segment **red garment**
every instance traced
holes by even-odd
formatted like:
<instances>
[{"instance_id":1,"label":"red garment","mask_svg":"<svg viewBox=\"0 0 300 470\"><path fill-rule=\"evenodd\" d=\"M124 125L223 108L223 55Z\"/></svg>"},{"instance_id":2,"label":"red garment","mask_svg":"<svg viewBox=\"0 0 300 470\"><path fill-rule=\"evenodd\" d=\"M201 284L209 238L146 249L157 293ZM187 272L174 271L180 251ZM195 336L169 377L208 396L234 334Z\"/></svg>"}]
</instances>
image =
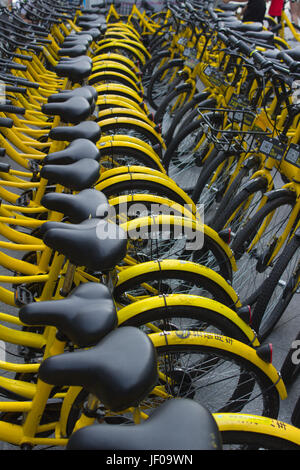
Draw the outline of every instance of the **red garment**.
<instances>
[{"instance_id":1,"label":"red garment","mask_svg":"<svg viewBox=\"0 0 300 470\"><path fill-rule=\"evenodd\" d=\"M271 3L268 14L271 16L281 16L282 11L284 4L284 0L272 0Z\"/></svg>"}]
</instances>

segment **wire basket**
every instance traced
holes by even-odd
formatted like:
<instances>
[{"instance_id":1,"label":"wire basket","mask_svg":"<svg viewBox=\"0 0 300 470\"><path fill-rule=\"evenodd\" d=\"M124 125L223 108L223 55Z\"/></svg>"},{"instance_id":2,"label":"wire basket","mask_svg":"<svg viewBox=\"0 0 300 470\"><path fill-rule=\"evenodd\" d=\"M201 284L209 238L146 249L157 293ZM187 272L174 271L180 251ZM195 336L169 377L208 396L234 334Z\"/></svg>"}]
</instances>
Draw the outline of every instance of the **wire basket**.
<instances>
[{"instance_id":1,"label":"wire basket","mask_svg":"<svg viewBox=\"0 0 300 470\"><path fill-rule=\"evenodd\" d=\"M255 129L254 124L257 114L251 110L226 108L201 108L198 109L202 129L205 134L208 141L213 144L217 150L222 151L252 152L256 150L258 145L264 137L271 135L269 131L264 131Z\"/></svg>"}]
</instances>

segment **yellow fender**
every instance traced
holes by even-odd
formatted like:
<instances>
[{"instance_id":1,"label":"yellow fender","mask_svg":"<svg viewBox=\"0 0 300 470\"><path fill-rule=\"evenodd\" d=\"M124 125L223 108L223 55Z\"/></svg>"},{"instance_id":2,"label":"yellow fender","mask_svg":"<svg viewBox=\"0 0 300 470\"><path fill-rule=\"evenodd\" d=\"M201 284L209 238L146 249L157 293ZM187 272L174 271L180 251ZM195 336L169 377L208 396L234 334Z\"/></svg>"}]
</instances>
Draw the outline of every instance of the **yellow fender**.
<instances>
[{"instance_id":1,"label":"yellow fender","mask_svg":"<svg viewBox=\"0 0 300 470\"><path fill-rule=\"evenodd\" d=\"M99 107L104 106L120 106L125 107L129 109L134 109L138 111L139 111L143 110L142 103L137 103L136 101L124 96L119 95L111 93L106 94L108 95L100 95L97 100L97 104Z\"/></svg>"},{"instance_id":2,"label":"yellow fender","mask_svg":"<svg viewBox=\"0 0 300 470\"><path fill-rule=\"evenodd\" d=\"M140 173L126 173L113 178L108 178L103 181L101 181L94 187L99 190L103 191L110 186L116 183L123 181L131 181L135 180L144 181L150 181L161 185L173 191L178 197L178 201L173 201L182 204L187 204L191 211L195 214L197 213L197 209L195 205L189 196L171 180L164 175L157 176L152 174ZM103 175L107 174L105 172ZM149 223L151 221L146 221Z\"/></svg>"},{"instance_id":3,"label":"yellow fender","mask_svg":"<svg viewBox=\"0 0 300 470\"><path fill-rule=\"evenodd\" d=\"M101 94L106 95L111 93L117 95L119 95L118 94L122 96L124 95L130 99L134 100L139 104L143 102L143 97L137 93L129 87L126 86L121 84L101 84L103 85L95 86L95 88L99 95L98 98L97 103L98 105L98 101L101 96Z\"/></svg>"},{"instance_id":4,"label":"yellow fender","mask_svg":"<svg viewBox=\"0 0 300 470\"><path fill-rule=\"evenodd\" d=\"M213 270L205 266L189 261L177 259L164 259L166 260L144 262L120 271L117 276L115 288L116 288L134 277L141 275L147 272L158 272L162 270L169 271L181 271L185 272L188 271L208 279L223 289L231 300L236 309L243 307L236 292L224 278Z\"/></svg>"},{"instance_id":5,"label":"yellow fender","mask_svg":"<svg viewBox=\"0 0 300 470\"><path fill-rule=\"evenodd\" d=\"M98 182L99 184L110 178L114 178L118 176L132 174L130 173L139 174L137 173L154 176L165 179L173 183L173 181L167 174L151 168L143 166L134 165L129 167L125 166L121 166L105 171L101 176Z\"/></svg>"},{"instance_id":6,"label":"yellow fender","mask_svg":"<svg viewBox=\"0 0 300 470\"><path fill-rule=\"evenodd\" d=\"M139 74L139 69L137 66L131 59L124 56L120 54L113 52L107 52L109 53L105 53L98 55L92 59L93 63L93 67L100 64L104 63L107 60L111 61L115 61L120 64L122 64L127 67L131 69L135 74Z\"/></svg>"},{"instance_id":7,"label":"yellow fender","mask_svg":"<svg viewBox=\"0 0 300 470\"><path fill-rule=\"evenodd\" d=\"M300 429L287 423L274 419L262 416L239 413L214 413L213 415L220 431L223 432L229 431L234 432L245 432L250 433L252 432L274 436L294 443L300 446Z\"/></svg>"},{"instance_id":8,"label":"yellow fender","mask_svg":"<svg viewBox=\"0 0 300 470\"><path fill-rule=\"evenodd\" d=\"M134 80L138 82L139 80L138 75L139 75L138 71L137 73L131 68L123 63L118 62L120 61L108 60L101 60L100 62L96 62L93 66L92 73L89 77L89 83L93 84L92 83L95 76L96 78L98 72L103 70L112 69L129 76Z\"/></svg>"},{"instance_id":9,"label":"yellow fender","mask_svg":"<svg viewBox=\"0 0 300 470\"><path fill-rule=\"evenodd\" d=\"M134 46L130 45L126 42L127 43L120 41L111 41L97 47L95 51L95 55L103 54L105 52L111 48L116 48L121 47L129 51L135 56L139 59L142 64L145 65L146 61L144 55L138 50Z\"/></svg>"},{"instance_id":10,"label":"yellow fender","mask_svg":"<svg viewBox=\"0 0 300 470\"><path fill-rule=\"evenodd\" d=\"M172 208L173 211L177 211L183 217L189 217L196 220L196 216L185 207L167 198L162 197L150 194L136 193L136 194L120 196L110 199L109 202L110 206L120 205L125 204L128 202L142 203L146 202L147 203L151 203L167 207Z\"/></svg>"},{"instance_id":11,"label":"yellow fender","mask_svg":"<svg viewBox=\"0 0 300 470\"><path fill-rule=\"evenodd\" d=\"M143 299L121 308L118 311L118 326L121 326L129 320L142 314L150 310L158 308L166 308L178 305L184 305L192 307L197 307L212 311L230 320L239 327L248 339L250 344L256 347L260 344L255 333L250 326L245 323L236 313L236 312L223 304L212 299L196 295L180 294L172 294L164 296L155 296Z\"/></svg>"},{"instance_id":12,"label":"yellow fender","mask_svg":"<svg viewBox=\"0 0 300 470\"><path fill-rule=\"evenodd\" d=\"M195 331L170 331L150 334L149 337L153 343L155 348L170 345L183 345L187 338L189 343L200 344L208 348L216 348L236 354L260 368L269 378L276 388L281 399L284 400L287 396L287 392L283 381L275 367L271 364L266 362L259 358L254 348L232 338L212 333L206 333Z\"/></svg>"},{"instance_id":13,"label":"yellow fender","mask_svg":"<svg viewBox=\"0 0 300 470\"><path fill-rule=\"evenodd\" d=\"M134 81L125 75L119 72L115 71L104 70L102 71L96 71L98 72L94 75L99 81L104 83L108 81L113 81L113 79L118 80L118 78L120 83L120 79L125 80L127 83L129 87L130 87L138 93L143 91L142 90L139 86L138 88L137 84ZM109 75L109 78L107 78L107 75Z\"/></svg>"},{"instance_id":14,"label":"yellow fender","mask_svg":"<svg viewBox=\"0 0 300 470\"><path fill-rule=\"evenodd\" d=\"M99 149L102 156L105 157L105 151L108 149L112 149L112 153L111 157L114 157L113 148L119 146L127 148L130 156L130 149L135 149L145 154L145 157L153 162L151 165L155 166L160 173L166 174L166 172L160 161L159 157L151 149L149 152L149 149L132 142L129 142L127 137L127 141L111 141L101 142L101 140L96 144ZM124 168L119 166L116 160L117 168ZM108 171L112 170L106 170L105 173ZM145 164L142 161L141 164Z\"/></svg>"},{"instance_id":15,"label":"yellow fender","mask_svg":"<svg viewBox=\"0 0 300 470\"><path fill-rule=\"evenodd\" d=\"M129 37L125 37L119 33L119 34L115 31L114 35L119 35L120 39L116 37L109 37L109 33L108 32L105 36L103 40L98 41L97 46L100 47L107 44L108 43L115 43L115 42L121 45L125 44L130 46L135 49L136 49L149 58L151 58L151 55L145 47L140 41L135 38L136 39L130 39Z\"/></svg>"},{"instance_id":16,"label":"yellow fender","mask_svg":"<svg viewBox=\"0 0 300 470\"><path fill-rule=\"evenodd\" d=\"M116 135L112 135L102 136L100 140L99 141L97 141L101 143L114 141L115 142L122 142L122 144L128 143L132 144L131 143L141 147L146 150L158 159L160 158L157 154L149 144L145 142L141 139L137 137L131 136L129 136L125 134L118 134ZM165 170L162 172L165 173Z\"/></svg>"},{"instance_id":17,"label":"yellow fender","mask_svg":"<svg viewBox=\"0 0 300 470\"><path fill-rule=\"evenodd\" d=\"M140 120L144 122L148 125L154 128L155 128L156 124L148 118L146 114L140 111L118 107L111 107L113 108L106 109L99 112L98 115L97 120L100 119L100 120L105 119L111 117L117 119L123 115L136 119Z\"/></svg>"},{"instance_id":18,"label":"yellow fender","mask_svg":"<svg viewBox=\"0 0 300 470\"><path fill-rule=\"evenodd\" d=\"M155 223L161 225L167 226L168 224L172 225L177 223L183 225L187 228L194 230L192 231L198 230L204 232L204 236L207 236L215 241L220 247L229 260L234 271L238 270L237 269L236 262L233 254L230 248L221 238L215 230L208 226L191 219L172 216L163 215L159 215L155 217ZM121 226L126 232L130 232L132 230L136 230L136 228L145 226L153 223L153 217L141 217L143 218L138 218L126 223L121 225ZM186 198L185 204L190 204ZM192 205L187 206L192 209L194 206Z\"/></svg>"},{"instance_id":19,"label":"yellow fender","mask_svg":"<svg viewBox=\"0 0 300 470\"><path fill-rule=\"evenodd\" d=\"M146 122L140 121L142 120L126 117L114 117L105 119L98 122L101 129L105 132L105 127L119 124L122 126L122 124L135 126L143 129L148 133L153 135L154 139L160 144L163 149L166 149L166 145L162 137L154 128L151 122L151 126Z\"/></svg>"}]
</instances>

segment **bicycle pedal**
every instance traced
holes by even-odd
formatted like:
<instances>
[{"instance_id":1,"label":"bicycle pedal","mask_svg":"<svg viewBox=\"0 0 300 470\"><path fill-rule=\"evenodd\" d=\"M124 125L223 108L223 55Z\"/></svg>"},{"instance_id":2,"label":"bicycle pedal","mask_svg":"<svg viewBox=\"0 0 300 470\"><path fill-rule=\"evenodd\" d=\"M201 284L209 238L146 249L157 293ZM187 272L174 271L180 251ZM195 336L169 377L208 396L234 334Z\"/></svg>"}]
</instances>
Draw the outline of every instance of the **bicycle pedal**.
<instances>
[{"instance_id":1,"label":"bicycle pedal","mask_svg":"<svg viewBox=\"0 0 300 470\"><path fill-rule=\"evenodd\" d=\"M15 296L15 303L17 307L21 307L31 303L34 302L34 298L32 293L23 285L18 285L16 288L14 298Z\"/></svg>"}]
</instances>

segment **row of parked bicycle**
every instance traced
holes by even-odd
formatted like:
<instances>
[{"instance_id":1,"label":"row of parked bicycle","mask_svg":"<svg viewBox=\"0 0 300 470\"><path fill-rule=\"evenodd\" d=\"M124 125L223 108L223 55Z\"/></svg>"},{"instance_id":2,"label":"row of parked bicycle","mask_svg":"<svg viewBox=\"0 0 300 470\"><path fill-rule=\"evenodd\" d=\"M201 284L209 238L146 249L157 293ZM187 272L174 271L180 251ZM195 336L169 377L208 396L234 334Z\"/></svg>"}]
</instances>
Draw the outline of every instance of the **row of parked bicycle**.
<instances>
[{"instance_id":1,"label":"row of parked bicycle","mask_svg":"<svg viewBox=\"0 0 300 470\"><path fill-rule=\"evenodd\" d=\"M280 403L287 395L285 383L271 362L272 349L251 324L250 306L243 295L244 251L237 262L226 225L216 228L211 218L223 197L204 204L204 214L199 209L199 201L186 186L210 167L209 163L223 151L227 157L217 166L220 176L234 159L237 169L248 168L254 172L255 164L246 166L248 152L244 145L251 133L249 120L232 119L240 111L237 106L231 116L227 102L219 101L221 83L230 78L233 89L238 71L243 79L238 91L258 89L266 103L258 105L266 111L273 99L273 86L262 89L256 84L255 63L244 76L248 59L224 46L227 35L215 29L216 13L207 5L187 5L187 19L175 5L150 17L134 5L130 14L122 15L121 6L101 4L89 10L59 1L50 5L42 0L29 7L30 23L24 22L16 12L5 11L6 58L2 58L6 97L1 105L1 144L6 160L1 165L0 263L2 267L0 299L7 309L1 314L0 339L6 343L6 360L1 362L0 440L22 448L57 446L73 449L163 450L239 448L300 448L299 428L277 421ZM188 123L194 124L193 151L176 149L170 153L170 148L186 129ZM198 47L195 67L182 58L181 39L187 40L190 61L196 44L190 44L196 34ZM160 120L154 103L164 96L170 100ZM204 81L208 89L198 94L199 80ZM170 142L165 131L174 125ZM202 75L208 64L214 73ZM216 85L216 70L221 81ZM255 130L254 139L263 132ZM184 141L190 140L191 128ZM211 28L209 34L201 24Z\"/></svg>"}]
</instances>

